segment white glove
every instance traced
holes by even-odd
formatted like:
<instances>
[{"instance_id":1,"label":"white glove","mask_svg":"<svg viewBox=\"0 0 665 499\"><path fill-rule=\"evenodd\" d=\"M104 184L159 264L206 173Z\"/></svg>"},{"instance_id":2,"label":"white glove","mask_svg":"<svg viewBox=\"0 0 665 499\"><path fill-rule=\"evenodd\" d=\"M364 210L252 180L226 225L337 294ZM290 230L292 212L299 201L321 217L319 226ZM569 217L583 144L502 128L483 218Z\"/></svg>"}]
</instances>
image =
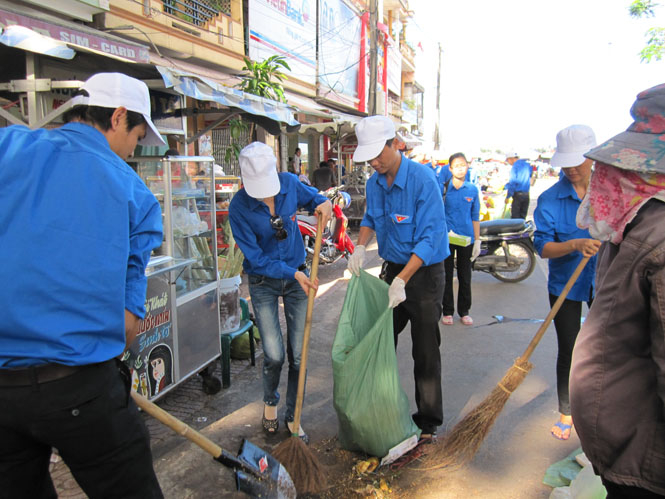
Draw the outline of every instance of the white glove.
<instances>
[{"instance_id":1,"label":"white glove","mask_svg":"<svg viewBox=\"0 0 665 499\"><path fill-rule=\"evenodd\" d=\"M364 262L366 250L365 246L359 245L355 247L354 253L349 256L347 266L348 270L354 274L354 275L359 276L361 268Z\"/></svg>"},{"instance_id":2,"label":"white glove","mask_svg":"<svg viewBox=\"0 0 665 499\"><path fill-rule=\"evenodd\" d=\"M400 277L395 277L392 283L389 288L388 292L389 302L388 304L390 308L394 308L401 303L406 300L405 287L405 283Z\"/></svg>"},{"instance_id":3,"label":"white glove","mask_svg":"<svg viewBox=\"0 0 665 499\"><path fill-rule=\"evenodd\" d=\"M481 249L481 241L478 239L476 239L473 244L473 247L471 256L471 260L472 262L480 255Z\"/></svg>"}]
</instances>

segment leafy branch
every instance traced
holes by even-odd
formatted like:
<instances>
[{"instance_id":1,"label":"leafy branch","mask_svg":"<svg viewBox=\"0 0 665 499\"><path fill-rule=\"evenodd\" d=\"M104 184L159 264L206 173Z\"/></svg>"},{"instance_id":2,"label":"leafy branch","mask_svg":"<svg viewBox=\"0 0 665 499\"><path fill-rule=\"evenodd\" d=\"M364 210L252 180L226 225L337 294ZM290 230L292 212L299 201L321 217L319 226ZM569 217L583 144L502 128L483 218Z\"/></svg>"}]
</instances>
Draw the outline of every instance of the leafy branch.
<instances>
[{"instance_id":1,"label":"leafy branch","mask_svg":"<svg viewBox=\"0 0 665 499\"><path fill-rule=\"evenodd\" d=\"M241 76L242 81L236 86L245 92L277 101L286 103L282 82L289 78L281 71L284 69L290 71L290 68L284 56L273 55L261 62L257 62L245 57L245 66L242 68L249 73Z\"/></svg>"},{"instance_id":2,"label":"leafy branch","mask_svg":"<svg viewBox=\"0 0 665 499\"><path fill-rule=\"evenodd\" d=\"M659 27L655 27L649 29L646 33L647 42L645 46L640 52L640 57L642 62L661 61L665 55L665 28ZM660 5L653 0L633 0L629 8L630 16L634 18L651 17L655 17L655 8Z\"/></svg>"},{"instance_id":3,"label":"leafy branch","mask_svg":"<svg viewBox=\"0 0 665 499\"><path fill-rule=\"evenodd\" d=\"M634 0L631 4L629 8L629 12L631 17L637 18L646 17L654 17L655 15L654 8L659 5L652 0Z\"/></svg>"}]
</instances>

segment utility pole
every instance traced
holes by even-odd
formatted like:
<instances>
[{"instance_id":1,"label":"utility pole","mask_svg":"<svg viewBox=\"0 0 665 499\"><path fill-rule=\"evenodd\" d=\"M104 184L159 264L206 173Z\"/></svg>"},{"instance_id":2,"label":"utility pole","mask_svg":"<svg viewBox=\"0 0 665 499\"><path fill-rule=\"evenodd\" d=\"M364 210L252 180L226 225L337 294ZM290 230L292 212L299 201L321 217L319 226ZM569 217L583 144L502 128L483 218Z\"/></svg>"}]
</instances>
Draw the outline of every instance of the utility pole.
<instances>
[{"instance_id":1,"label":"utility pole","mask_svg":"<svg viewBox=\"0 0 665 499\"><path fill-rule=\"evenodd\" d=\"M368 92L368 114L371 116L376 114L376 107L377 81L378 77L377 72L377 64L378 52L377 48L378 42L378 0L370 0L370 17L369 22L370 26L370 50L369 54L370 58L370 70Z\"/></svg>"},{"instance_id":2,"label":"utility pole","mask_svg":"<svg viewBox=\"0 0 665 499\"><path fill-rule=\"evenodd\" d=\"M439 52L438 57L437 87L436 96L436 107L435 105L436 113L435 119L434 142L434 149L439 151L440 147L440 86L441 76L442 54L442 50L441 45L439 42L438 47Z\"/></svg>"}]
</instances>

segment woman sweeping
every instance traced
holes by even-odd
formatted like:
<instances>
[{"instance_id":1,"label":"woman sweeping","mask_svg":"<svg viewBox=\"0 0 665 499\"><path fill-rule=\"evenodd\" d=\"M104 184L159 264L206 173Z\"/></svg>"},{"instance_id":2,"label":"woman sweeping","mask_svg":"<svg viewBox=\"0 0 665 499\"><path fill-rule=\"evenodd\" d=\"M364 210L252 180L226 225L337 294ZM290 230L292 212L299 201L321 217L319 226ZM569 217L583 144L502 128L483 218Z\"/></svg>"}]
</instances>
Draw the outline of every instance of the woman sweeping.
<instances>
[{"instance_id":1,"label":"woman sweeping","mask_svg":"<svg viewBox=\"0 0 665 499\"><path fill-rule=\"evenodd\" d=\"M473 320L469 314L472 299L471 294L471 263L480 253L480 230L479 217L480 205L478 188L469 181L465 181L469 167L468 163L463 153L454 153L449 160L449 166L452 177L444 183L443 191L447 228L459 235L470 237L473 244L465 246L450 244L450 256L444 261L445 277L445 285L443 299L443 315L441 321L444 325L452 325L455 307L453 287L453 275L456 261L459 286L457 304L457 310L463 324L469 326L473 324Z\"/></svg>"},{"instance_id":2,"label":"woman sweeping","mask_svg":"<svg viewBox=\"0 0 665 499\"><path fill-rule=\"evenodd\" d=\"M595 255L600 247L600 241L592 239L587 229L579 229L576 225L576 213L587 191L593 160L583 157L596 143L593 130L586 125L572 125L557 133L557 148L550 165L562 168L563 175L558 182L540 195L534 214L537 229L534 235L534 244L541 257L549 259L548 289L550 305L554 304L583 256L592 257L577 280L554 318L558 344L558 352L556 368L559 419L551 429L551 433L556 439L569 440L573 424L569 399L569 377L572 353L581 322L582 302L587 302L589 308L593 300L596 259Z\"/></svg>"},{"instance_id":3,"label":"woman sweeping","mask_svg":"<svg viewBox=\"0 0 665 499\"><path fill-rule=\"evenodd\" d=\"M278 316L279 298L283 300L287 331L288 378L286 400L285 422L289 433L298 433L305 442L308 435L300 428L291 428L294 417L301 352L309 288L318 288L318 282L312 282L307 275L305 260L306 253L296 220L296 211L302 207L322 216L324 225L331 216L332 206L329 200L314 189L301 183L296 176L285 172L277 174L275 155L270 147L260 142L253 142L241 151L239 159L243 183L243 187L233 198L229 207L229 219L235 240L245 257L243 267L248 276L250 297L260 334L264 352L263 378L264 408L262 427L269 434L274 434L279 429L277 407L280 397L278 389L282 367L285 359L284 345Z\"/></svg>"},{"instance_id":4,"label":"woman sweeping","mask_svg":"<svg viewBox=\"0 0 665 499\"><path fill-rule=\"evenodd\" d=\"M665 498L665 225L665 160L663 142L665 131L665 84L640 92L630 111L634 121L626 131L616 135L587 154L596 161L587 196L578 213L578 225L588 227L591 234L604 242L598 255L596 298L579 335L574 351L571 372L571 404L581 445L607 490L607 499Z\"/></svg>"}]
</instances>

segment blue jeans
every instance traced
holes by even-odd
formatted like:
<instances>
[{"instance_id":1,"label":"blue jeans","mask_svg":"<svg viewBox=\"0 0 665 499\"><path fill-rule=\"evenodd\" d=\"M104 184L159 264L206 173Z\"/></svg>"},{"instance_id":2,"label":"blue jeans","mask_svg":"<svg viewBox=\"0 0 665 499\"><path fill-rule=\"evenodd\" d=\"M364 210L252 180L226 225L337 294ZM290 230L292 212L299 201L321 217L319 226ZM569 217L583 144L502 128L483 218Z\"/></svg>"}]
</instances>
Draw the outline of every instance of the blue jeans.
<instances>
[{"instance_id":1,"label":"blue jeans","mask_svg":"<svg viewBox=\"0 0 665 499\"><path fill-rule=\"evenodd\" d=\"M278 279L252 274L248 277L251 301L261 338L264 354L263 377L264 403L270 406L276 406L280 399L278 389L282 367L285 357L283 339L278 316L279 304L279 296L283 299L287 330L288 377L285 420L293 422L297 395L298 380L307 306L307 296L296 279Z\"/></svg>"}]
</instances>

